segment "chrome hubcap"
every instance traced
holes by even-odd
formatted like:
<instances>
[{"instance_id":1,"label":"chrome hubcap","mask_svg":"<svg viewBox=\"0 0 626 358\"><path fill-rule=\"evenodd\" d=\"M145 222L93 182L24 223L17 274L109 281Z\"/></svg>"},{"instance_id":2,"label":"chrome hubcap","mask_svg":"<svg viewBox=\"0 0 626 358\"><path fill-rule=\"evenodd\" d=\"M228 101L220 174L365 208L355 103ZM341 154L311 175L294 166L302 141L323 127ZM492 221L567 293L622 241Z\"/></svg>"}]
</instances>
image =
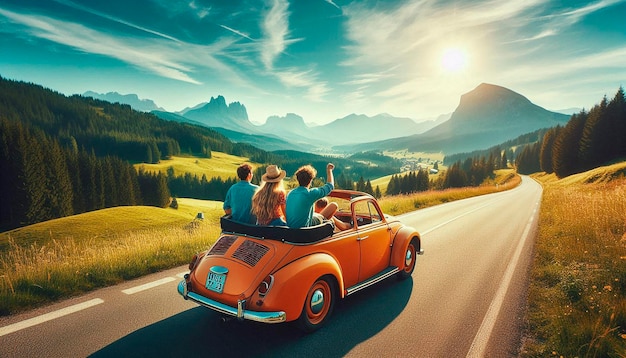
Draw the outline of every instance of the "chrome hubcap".
<instances>
[{"instance_id":1,"label":"chrome hubcap","mask_svg":"<svg viewBox=\"0 0 626 358\"><path fill-rule=\"evenodd\" d=\"M324 294L322 290L320 289L316 289L311 296L310 306L311 308L311 312L315 314L317 314L321 312L323 308L324 304Z\"/></svg>"},{"instance_id":2,"label":"chrome hubcap","mask_svg":"<svg viewBox=\"0 0 626 358\"><path fill-rule=\"evenodd\" d=\"M407 267L411 265L413 259L412 250L408 249L406 253L405 260L405 266L407 266Z\"/></svg>"}]
</instances>

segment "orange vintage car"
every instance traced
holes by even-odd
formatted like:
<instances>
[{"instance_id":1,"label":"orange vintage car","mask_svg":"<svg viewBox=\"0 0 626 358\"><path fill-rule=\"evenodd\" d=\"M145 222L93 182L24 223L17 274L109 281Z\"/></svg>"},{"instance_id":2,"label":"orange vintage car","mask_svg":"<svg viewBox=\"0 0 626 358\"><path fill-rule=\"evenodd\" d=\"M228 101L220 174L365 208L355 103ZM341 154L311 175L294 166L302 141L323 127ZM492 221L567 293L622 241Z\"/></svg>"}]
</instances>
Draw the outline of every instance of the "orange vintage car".
<instances>
[{"instance_id":1,"label":"orange vintage car","mask_svg":"<svg viewBox=\"0 0 626 358\"><path fill-rule=\"evenodd\" d=\"M207 251L194 255L189 265L190 271L178 285L178 292L186 299L226 315L245 320L272 323L295 321L304 331L311 332L323 326L332 312L336 301L389 277L407 278L413 273L418 255L423 254L419 233L413 228L403 225L397 218L383 214L375 198L362 192L343 190L333 190L327 198L340 206L335 218L352 225L350 229L338 231L330 221L317 226L298 229L274 226L256 226L235 222L225 217L221 219L222 233L213 246Z\"/></svg>"}]
</instances>

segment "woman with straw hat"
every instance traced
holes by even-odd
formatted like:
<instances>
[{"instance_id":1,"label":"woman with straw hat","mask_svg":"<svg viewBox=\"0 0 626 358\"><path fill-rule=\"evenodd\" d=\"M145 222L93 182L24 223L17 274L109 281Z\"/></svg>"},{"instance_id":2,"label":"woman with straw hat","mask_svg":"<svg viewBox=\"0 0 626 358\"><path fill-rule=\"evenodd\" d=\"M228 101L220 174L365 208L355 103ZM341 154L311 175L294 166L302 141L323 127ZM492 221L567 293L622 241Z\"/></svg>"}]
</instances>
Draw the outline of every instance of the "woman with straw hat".
<instances>
[{"instance_id":1,"label":"woman with straw hat","mask_svg":"<svg viewBox=\"0 0 626 358\"><path fill-rule=\"evenodd\" d=\"M254 195L252 199L252 214L256 216L258 225L282 226L286 226L285 212L286 196L286 192L283 185L283 179L286 175L286 172L275 165L269 165L266 169L266 173L262 175L262 182L261 186Z\"/></svg>"}]
</instances>

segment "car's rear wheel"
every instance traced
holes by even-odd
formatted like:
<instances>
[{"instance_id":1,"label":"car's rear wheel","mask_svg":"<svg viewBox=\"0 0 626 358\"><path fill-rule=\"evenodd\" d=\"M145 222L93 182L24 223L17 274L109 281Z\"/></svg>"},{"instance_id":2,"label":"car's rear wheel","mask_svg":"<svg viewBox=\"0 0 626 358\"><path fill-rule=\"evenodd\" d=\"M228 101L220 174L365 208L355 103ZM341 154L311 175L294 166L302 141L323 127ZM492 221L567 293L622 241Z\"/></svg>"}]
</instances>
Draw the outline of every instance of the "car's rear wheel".
<instances>
[{"instance_id":1,"label":"car's rear wheel","mask_svg":"<svg viewBox=\"0 0 626 358\"><path fill-rule=\"evenodd\" d=\"M418 241L415 237L410 242L405 252L404 264L399 273L398 278L402 280L406 279L411 276L414 270L417 259L417 255Z\"/></svg>"},{"instance_id":2,"label":"car's rear wheel","mask_svg":"<svg viewBox=\"0 0 626 358\"><path fill-rule=\"evenodd\" d=\"M328 276L324 276L319 278L313 283L306 296L302 312L299 318L298 323L299 327L306 332L312 332L320 328L326 323L334 308L337 292L334 279Z\"/></svg>"}]
</instances>

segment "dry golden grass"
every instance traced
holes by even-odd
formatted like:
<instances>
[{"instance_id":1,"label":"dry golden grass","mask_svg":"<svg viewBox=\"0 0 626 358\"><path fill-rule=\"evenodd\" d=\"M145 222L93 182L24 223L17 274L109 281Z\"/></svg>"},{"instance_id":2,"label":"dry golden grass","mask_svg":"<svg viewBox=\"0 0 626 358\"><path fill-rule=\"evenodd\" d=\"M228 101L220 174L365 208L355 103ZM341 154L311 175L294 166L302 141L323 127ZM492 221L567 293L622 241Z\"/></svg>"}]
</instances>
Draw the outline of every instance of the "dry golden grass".
<instances>
[{"instance_id":1,"label":"dry golden grass","mask_svg":"<svg viewBox=\"0 0 626 358\"><path fill-rule=\"evenodd\" d=\"M544 187L539 226L539 232L535 248L535 257L531 274L528 317L529 333L523 347L524 356L605 357L624 357L626 353L626 182L623 175L626 163L620 163L572 176L559 180L553 175L538 174L534 176Z\"/></svg>"},{"instance_id":2,"label":"dry golden grass","mask_svg":"<svg viewBox=\"0 0 626 358\"><path fill-rule=\"evenodd\" d=\"M51 221L3 233L0 239L4 248L0 252L0 315L5 315L78 293L109 285L164 269L187 263L193 254L209 247L219 235L219 218L223 213L220 202L199 201L191 199L179 199L179 210L147 207L118 207ZM205 220L194 220L199 211L205 213Z\"/></svg>"},{"instance_id":3,"label":"dry golden grass","mask_svg":"<svg viewBox=\"0 0 626 358\"><path fill-rule=\"evenodd\" d=\"M415 210L448 202L496 192L510 189L517 186L521 183L521 178L511 169L496 171L496 178L482 186L476 187L456 188L439 191L434 190L406 195L388 196L380 199L379 204L384 212L393 215L397 215Z\"/></svg>"}]
</instances>

